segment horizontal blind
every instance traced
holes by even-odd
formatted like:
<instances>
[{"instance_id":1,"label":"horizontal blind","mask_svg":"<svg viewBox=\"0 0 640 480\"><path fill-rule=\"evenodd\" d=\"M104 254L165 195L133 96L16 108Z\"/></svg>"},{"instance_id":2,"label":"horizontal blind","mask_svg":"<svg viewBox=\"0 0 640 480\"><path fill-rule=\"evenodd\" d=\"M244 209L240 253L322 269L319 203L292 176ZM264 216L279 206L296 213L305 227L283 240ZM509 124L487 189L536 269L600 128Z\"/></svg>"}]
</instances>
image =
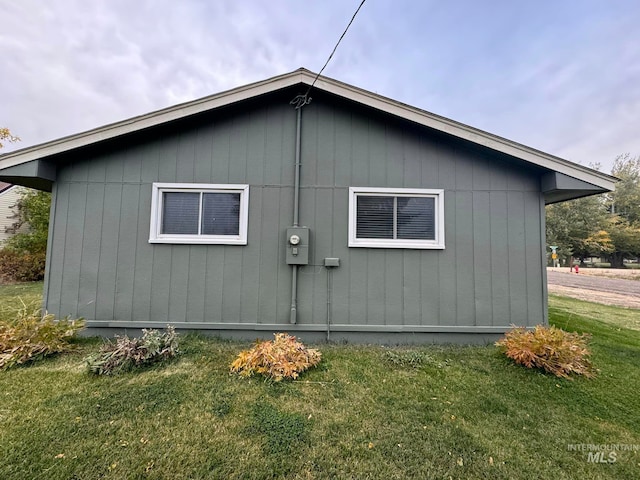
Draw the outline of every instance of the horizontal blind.
<instances>
[{"instance_id":1,"label":"horizontal blind","mask_svg":"<svg viewBox=\"0 0 640 480\"><path fill-rule=\"evenodd\" d=\"M239 235L240 193L203 193L203 200L202 219L201 232L204 235Z\"/></svg>"},{"instance_id":2,"label":"horizontal blind","mask_svg":"<svg viewBox=\"0 0 640 480\"><path fill-rule=\"evenodd\" d=\"M200 193L178 192L163 192L163 209L161 234L198 234Z\"/></svg>"},{"instance_id":3,"label":"horizontal blind","mask_svg":"<svg viewBox=\"0 0 640 480\"><path fill-rule=\"evenodd\" d=\"M393 239L394 197L388 196L378 196L358 195L356 198L356 238L368 238Z\"/></svg>"},{"instance_id":4,"label":"horizontal blind","mask_svg":"<svg viewBox=\"0 0 640 480\"><path fill-rule=\"evenodd\" d=\"M435 240L435 199L432 197L405 197L401 196L397 198L397 239L410 239Z\"/></svg>"}]
</instances>

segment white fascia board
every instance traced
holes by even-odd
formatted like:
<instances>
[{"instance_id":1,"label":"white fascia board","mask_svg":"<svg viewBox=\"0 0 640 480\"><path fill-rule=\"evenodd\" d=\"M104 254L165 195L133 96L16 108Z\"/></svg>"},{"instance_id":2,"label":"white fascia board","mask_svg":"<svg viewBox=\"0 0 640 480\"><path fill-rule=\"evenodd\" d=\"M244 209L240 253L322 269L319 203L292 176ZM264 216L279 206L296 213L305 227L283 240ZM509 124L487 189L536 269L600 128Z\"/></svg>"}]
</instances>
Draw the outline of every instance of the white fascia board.
<instances>
[{"instance_id":1,"label":"white fascia board","mask_svg":"<svg viewBox=\"0 0 640 480\"><path fill-rule=\"evenodd\" d=\"M384 112L506 154L547 169L559 172L608 190L613 190L616 179L611 176L520 144L429 112L326 77L319 77L315 84L317 88ZM95 143L169 122L269 93L300 83L311 85L317 75L305 69L299 70L199 99L60 139L19 150L0 156L0 169L6 168Z\"/></svg>"}]
</instances>

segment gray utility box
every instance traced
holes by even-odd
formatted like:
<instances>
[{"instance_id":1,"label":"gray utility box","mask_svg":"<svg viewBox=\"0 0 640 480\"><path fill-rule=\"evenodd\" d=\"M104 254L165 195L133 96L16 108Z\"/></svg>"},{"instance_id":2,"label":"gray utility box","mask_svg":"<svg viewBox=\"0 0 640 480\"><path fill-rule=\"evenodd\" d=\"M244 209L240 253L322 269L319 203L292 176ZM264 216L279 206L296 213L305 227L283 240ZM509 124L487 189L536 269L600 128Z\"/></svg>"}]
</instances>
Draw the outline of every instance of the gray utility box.
<instances>
[{"instance_id":1,"label":"gray utility box","mask_svg":"<svg viewBox=\"0 0 640 480\"><path fill-rule=\"evenodd\" d=\"M340 262L339 258L338 258L326 257L328 258L324 258L324 266L328 268L335 267L339 267L340 263Z\"/></svg>"},{"instance_id":2,"label":"gray utility box","mask_svg":"<svg viewBox=\"0 0 640 480\"><path fill-rule=\"evenodd\" d=\"M286 263L290 265L309 265L309 227L291 227L287 229L286 236Z\"/></svg>"}]
</instances>

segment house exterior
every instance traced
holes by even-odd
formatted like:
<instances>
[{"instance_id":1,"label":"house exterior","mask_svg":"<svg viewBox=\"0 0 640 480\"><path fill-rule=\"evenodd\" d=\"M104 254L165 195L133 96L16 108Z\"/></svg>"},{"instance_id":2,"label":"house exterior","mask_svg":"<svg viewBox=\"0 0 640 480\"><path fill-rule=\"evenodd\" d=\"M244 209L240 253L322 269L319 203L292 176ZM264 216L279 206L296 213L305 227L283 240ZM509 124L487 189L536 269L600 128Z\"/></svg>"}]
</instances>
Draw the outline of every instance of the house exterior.
<instances>
[{"instance_id":1,"label":"house exterior","mask_svg":"<svg viewBox=\"0 0 640 480\"><path fill-rule=\"evenodd\" d=\"M15 234L7 231L8 228L12 227L15 222L16 208L16 203L20 198L21 194L25 189L22 187L4 182L0 182L0 248L10 238ZM28 230L28 225L23 225L19 230L20 232L24 232Z\"/></svg>"},{"instance_id":2,"label":"house exterior","mask_svg":"<svg viewBox=\"0 0 640 480\"><path fill-rule=\"evenodd\" d=\"M275 331L289 331L310 342L324 338L364 342L490 342L513 324L529 327L547 322L544 205L612 190L615 178L453 121L322 76L305 97L316 74L301 70L69 137L0 156L0 180L53 192L44 298L44 308L57 315L83 316L94 333L170 325L228 336L269 337Z\"/></svg>"}]
</instances>

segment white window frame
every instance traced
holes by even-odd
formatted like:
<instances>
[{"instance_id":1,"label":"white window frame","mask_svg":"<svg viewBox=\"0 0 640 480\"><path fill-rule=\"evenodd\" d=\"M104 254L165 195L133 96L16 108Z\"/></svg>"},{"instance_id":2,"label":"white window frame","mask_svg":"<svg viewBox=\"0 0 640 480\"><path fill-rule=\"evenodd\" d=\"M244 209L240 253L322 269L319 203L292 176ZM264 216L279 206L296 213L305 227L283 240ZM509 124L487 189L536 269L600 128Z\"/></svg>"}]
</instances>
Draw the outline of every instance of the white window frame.
<instances>
[{"instance_id":1,"label":"white window frame","mask_svg":"<svg viewBox=\"0 0 640 480\"><path fill-rule=\"evenodd\" d=\"M180 244L212 244L243 245L247 244L249 194L249 185L231 184L208 184L186 183L152 183L152 198L149 243ZM212 193L240 193L239 235L174 234L162 234L163 196L164 192Z\"/></svg>"},{"instance_id":2,"label":"white window frame","mask_svg":"<svg viewBox=\"0 0 640 480\"><path fill-rule=\"evenodd\" d=\"M383 248L424 249L445 249L444 215L444 189L381 188L372 187L349 187L349 210L348 247ZM435 240L410 239L388 239L356 238L356 230L357 200L358 196L423 197L434 198L435 202L434 208L435 222Z\"/></svg>"}]
</instances>

